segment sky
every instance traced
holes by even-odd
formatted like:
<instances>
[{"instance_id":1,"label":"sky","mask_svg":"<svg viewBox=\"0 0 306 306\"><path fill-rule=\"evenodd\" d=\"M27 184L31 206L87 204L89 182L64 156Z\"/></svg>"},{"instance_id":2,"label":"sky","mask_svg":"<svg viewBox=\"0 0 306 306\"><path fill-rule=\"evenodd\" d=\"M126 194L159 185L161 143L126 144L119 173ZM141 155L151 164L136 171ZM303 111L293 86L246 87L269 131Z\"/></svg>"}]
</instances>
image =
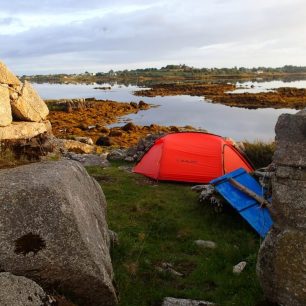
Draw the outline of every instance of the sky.
<instances>
[{"instance_id":1,"label":"sky","mask_svg":"<svg viewBox=\"0 0 306 306\"><path fill-rule=\"evenodd\" d=\"M16 74L80 73L86 71L95 72L152 67L159 68L168 64L185 64L196 67L232 67L237 66L254 67L263 66L276 67L288 64L306 66L306 0L159 0L153 1L139 0L0 0L1 7L0 16L0 60L5 62Z\"/></svg>"}]
</instances>

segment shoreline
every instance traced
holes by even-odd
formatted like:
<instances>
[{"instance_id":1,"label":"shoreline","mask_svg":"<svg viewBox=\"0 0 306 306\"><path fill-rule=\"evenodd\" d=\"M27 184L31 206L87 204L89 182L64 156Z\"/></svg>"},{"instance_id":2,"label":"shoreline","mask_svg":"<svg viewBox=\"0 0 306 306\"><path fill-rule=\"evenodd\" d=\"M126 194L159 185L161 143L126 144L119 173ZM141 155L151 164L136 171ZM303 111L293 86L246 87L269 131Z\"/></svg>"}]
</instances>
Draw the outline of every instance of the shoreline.
<instances>
[{"instance_id":1,"label":"shoreline","mask_svg":"<svg viewBox=\"0 0 306 306\"><path fill-rule=\"evenodd\" d=\"M203 96L204 99L214 103L237 107L252 109L263 108L273 108L278 109L282 108L303 109L306 105L306 89L304 88L285 87L277 88L270 92L250 93L234 93L228 92L239 88L235 85L231 84L214 83L210 84L197 84L164 84L152 85L150 89L135 91L133 95L151 97L164 96L186 95L197 96Z\"/></svg>"},{"instance_id":2,"label":"shoreline","mask_svg":"<svg viewBox=\"0 0 306 306\"><path fill-rule=\"evenodd\" d=\"M107 74L103 75L81 74L77 75L69 74L38 75L22 76L21 79L31 81L29 82L46 83L44 82L61 84L70 83L79 83L90 84L94 83L101 84L107 83L130 84L141 86L155 84L183 82L189 82L193 83L198 82L215 82L219 80L223 82L252 81L292 80L299 80L303 79L306 80L306 73L302 72L294 72L289 73L283 72L279 72L249 73L227 74L209 74L186 71L163 71L159 75L142 72L136 73L131 73L127 75L111 75Z\"/></svg>"}]
</instances>

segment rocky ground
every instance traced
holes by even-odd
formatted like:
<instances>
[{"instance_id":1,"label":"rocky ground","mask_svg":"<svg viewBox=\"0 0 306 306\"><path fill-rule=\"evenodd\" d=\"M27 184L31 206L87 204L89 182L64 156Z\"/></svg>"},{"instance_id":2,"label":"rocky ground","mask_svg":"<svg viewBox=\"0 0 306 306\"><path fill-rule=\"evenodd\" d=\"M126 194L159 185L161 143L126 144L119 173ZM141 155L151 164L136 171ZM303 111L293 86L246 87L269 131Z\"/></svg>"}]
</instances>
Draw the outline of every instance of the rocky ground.
<instances>
[{"instance_id":1,"label":"rocky ground","mask_svg":"<svg viewBox=\"0 0 306 306\"><path fill-rule=\"evenodd\" d=\"M135 95L153 97L158 96L181 95L203 96L208 100L214 103L219 103L231 106L248 108L252 109L261 108L267 108L271 107L276 108L290 108L301 109L306 106L306 89L293 88L285 87L276 89L272 92L252 93L228 93L231 91L235 90L236 86L232 84L214 83L195 83L185 84L179 83L177 84L162 84L152 85L151 89L147 90L143 90L135 92Z\"/></svg>"},{"instance_id":2,"label":"rocky ground","mask_svg":"<svg viewBox=\"0 0 306 306\"><path fill-rule=\"evenodd\" d=\"M235 90L236 86L232 84L216 83L174 83L172 84L162 84L152 85L151 89L147 90L143 90L134 92L135 95L140 96L144 96L153 97L158 96L181 95L202 96L221 95L225 93L223 92Z\"/></svg>"},{"instance_id":3,"label":"rocky ground","mask_svg":"<svg viewBox=\"0 0 306 306\"><path fill-rule=\"evenodd\" d=\"M53 101L47 103L51 110L48 118L51 122L54 135L60 138L73 138L77 136L89 137L100 146L129 147L136 144L140 138L147 136L149 134L176 132L180 130L195 130L189 126L181 128L173 126L167 127L153 124L149 126L138 126L130 122L121 127L107 128L108 125L117 121L119 117L132 113L136 113L140 110L148 109L150 106L142 101L137 104L133 102L129 103L124 103L112 101L106 101L86 100L83 107L78 107L76 102L68 102L59 107L59 101Z\"/></svg>"}]
</instances>

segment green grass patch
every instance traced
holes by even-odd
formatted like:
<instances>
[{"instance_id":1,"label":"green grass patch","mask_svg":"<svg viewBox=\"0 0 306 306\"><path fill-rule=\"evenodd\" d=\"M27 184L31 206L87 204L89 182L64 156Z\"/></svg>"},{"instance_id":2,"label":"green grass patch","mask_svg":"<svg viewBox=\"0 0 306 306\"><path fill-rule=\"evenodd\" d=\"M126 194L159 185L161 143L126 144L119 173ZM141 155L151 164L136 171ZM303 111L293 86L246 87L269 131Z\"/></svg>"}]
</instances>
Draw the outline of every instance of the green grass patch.
<instances>
[{"instance_id":1,"label":"green grass patch","mask_svg":"<svg viewBox=\"0 0 306 306\"><path fill-rule=\"evenodd\" d=\"M108 227L118 233L120 243L111 251L116 282L120 296L120 306L154 306L160 305L164 297L169 296L181 298L201 299L215 302L221 305L256 305L262 300L262 293L255 273L256 257L260 242L259 238L235 211L217 214L210 207L198 205L198 194L190 190L191 185L170 183L155 182L138 175L130 173L120 167L121 163L115 163L107 169L95 168L87 169L100 183L106 196L108 204ZM217 249L201 249L193 243L198 239L211 240L217 243ZM157 268L164 262L171 263L174 269L184 276L175 276L168 272L160 272ZM231 267L243 260L247 261L248 265L240 275L234 275Z\"/></svg>"}]
</instances>

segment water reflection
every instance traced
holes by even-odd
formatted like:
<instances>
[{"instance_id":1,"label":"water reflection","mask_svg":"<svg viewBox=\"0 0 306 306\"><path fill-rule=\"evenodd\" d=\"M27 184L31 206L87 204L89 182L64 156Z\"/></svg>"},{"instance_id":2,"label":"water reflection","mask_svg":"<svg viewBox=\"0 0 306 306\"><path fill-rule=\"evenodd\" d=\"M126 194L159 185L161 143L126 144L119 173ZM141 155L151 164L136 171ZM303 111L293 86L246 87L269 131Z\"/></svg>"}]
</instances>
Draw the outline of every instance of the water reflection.
<instances>
[{"instance_id":1,"label":"water reflection","mask_svg":"<svg viewBox=\"0 0 306 306\"><path fill-rule=\"evenodd\" d=\"M273 80L275 81L267 81L257 82L259 81L253 82L249 81L245 82L237 82L236 85L238 87L242 87L231 92L233 93L245 93L243 92L254 93L273 91L275 88L285 87L306 88L306 80L290 81L291 82L287 81L288 82L277 80Z\"/></svg>"}]
</instances>

